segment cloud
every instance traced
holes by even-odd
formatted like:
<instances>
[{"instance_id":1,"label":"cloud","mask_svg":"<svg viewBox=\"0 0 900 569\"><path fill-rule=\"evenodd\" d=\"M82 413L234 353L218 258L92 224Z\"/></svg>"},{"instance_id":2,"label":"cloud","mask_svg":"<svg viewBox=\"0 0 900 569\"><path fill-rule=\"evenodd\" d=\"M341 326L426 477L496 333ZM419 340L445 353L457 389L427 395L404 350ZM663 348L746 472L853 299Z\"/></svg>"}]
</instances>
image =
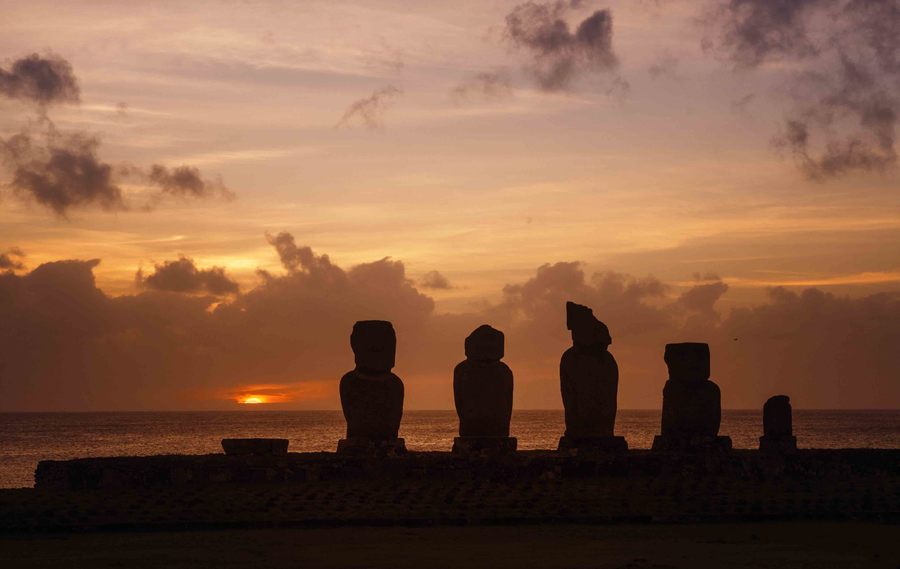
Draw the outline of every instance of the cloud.
<instances>
[{"instance_id":1,"label":"cloud","mask_svg":"<svg viewBox=\"0 0 900 569\"><path fill-rule=\"evenodd\" d=\"M383 118L386 110L396 97L402 94L402 90L390 85L374 91L367 97L357 100L350 105L336 125L337 128L357 123L371 129L379 129L384 127Z\"/></svg>"},{"instance_id":2,"label":"cloud","mask_svg":"<svg viewBox=\"0 0 900 569\"><path fill-rule=\"evenodd\" d=\"M568 89L577 78L585 74L608 72L618 68L618 61L612 46L612 13L608 10L598 10L578 24L576 30L572 32L565 18L571 10L580 7L581 1L559 1L547 3L527 2L516 6L506 17L505 34L512 45L531 54L533 59L528 69L542 89L552 91Z\"/></svg>"},{"instance_id":3,"label":"cloud","mask_svg":"<svg viewBox=\"0 0 900 569\"><path fill-rule=\"evenodd\" d=\"M148 170L126 165L116 167L102 160L99 155L100 141L97 137L78 132L64 133L57 130L51 125L42 137L26 131L0 140L0 158L12 175L9 185L17 197L27 201L33 201L49 209L61 217L66 217L71 210L96 206L106 211L151 210L166 197L174 197L198 199L212 198L233 199L235 195L219 180L212 181L203 179L198 169L186 166L169 169L160 165L154 165ZM127 200L119 184L119 178L128 179L133 178L158 189L144 192L137 197Z\"/></svg>"},{"instance_id":4,"label":"cloud","mask_svg":"<svg viewBox=\"0 0 900 569\"><path fill-rule=\"evenodd\" d=\"M310 274L321 274L325 273L344 274L341 270L330 262L328 255L316 255L309 246L297 247L293 235L285 231L273 236L267 233L266 238L269 244L274 247L284 268L291 273L295 273L299 271L304 271Z\"/></svg>"},{"instance_id":5,"label":"cloud","mask_svg":"<svg viewBox=\"0 0 900 569\"><path fill-rule=\"evenodd\" d=\"M202 178L199 170L195 167L183 165L170 169L158 164L154 164L150 167L147 177L151 183L161 188L163 194L184 197L201 198L217 196L233 200L234 194L219 180L206 180Z\"/></svg>"},{"instance_id":6,"label":"cloud","mask_svg":"<svg viewBox=\"0 0 900 569\"><path fill-rule=\"evenodd\" d=\"M0 67L0 94L40 104L38 125L46 131L38 134L31 128L4 139L0 137L0 164L5 165L13 177L7 184L20 199L35 202L64 218L71 210L96 206L107 211L121 211L133 209L136 205L126 200L117 178L136 178L159 189L154 192L144 192L138 209L151 210L165 197L214 198L234 199L235 195L219 180L204 179L197 168L184 165L170 169L156 163L148 169L127 165L114 166L101 159L98 152L101 142L98 136L79 131L65 132L57 129L44 107L52 103L70 102L77 103L81 100L78 84L70 63L58 56L41 57L35 54L15 61L8 72Z\"/></svg>"},{"instance_id":7,"label":"cloud","mask_svg":"<svg viewBox=\"0 0 900 569\"><path fill-rule=\"evenodd\" d=\"M424 274L420 281L420 286L427 289L434 289L445 290L453 288L447 278L439 271L433 270Z\"/></svg>"},{"instance_id":8,"label":"cloud","mask_svg":"<svg viewBox=\"0 0 900 569\"><path fill-rule=\"evenodd\" d=\"M69 209L93 205L97 205L106 210L126 210L121 189L113 180L113 167L99 159L97 152L100 143L97 138L80 134L63 135L55 132L48 134L46 141L41 141L26 133L17 134L5 140L0 139L0 156L12 172L11 186L16 194L27 199L31 199L60 216L65 216Z\"/></svg>"},{"instance_id":9,"label":"cloud","mask_svg":"<svg viewBox=\"0 0 900 569\"><path fill-rule=\"evenodd\" d=\"M145 277L140 269L137 273L136 280L138 286L152 290L182 293L196 293L203 292L219 296L239 293L239 285L228 277L223 267L212 267L208 269L198 269L192 259L183 256L174 261L166 261L161 264L154 264L154 272Z\"/></svg>"},{"instance_id":10,"label":"cloud","mask_svg":"<svg viewBox=\"0 0 900 569\"><path fill-rule=\"evenodd\" d=\"M861 408L894 408L900 398L900 385L896 380L900 371L900 363L894 355L900 335L900 295L887 293L877 294L855 298L836 296L812 288L797 293L777 288L770 290L768 303L732 311L722 322L719 336L726 340L720 345L724 351L720 359L722 373L732 375L733 379L727 384L738 401L756 391L771 392L789 390L798 395L793 400L806 407L832 408L836 405Z\"/></svg>"},{"instance_id":11,"label":"cloud","mask_svg":"<svg viewBox=\"0 0 900 569\"><path fill-rule=\"evenodd\" d=\"M0 95L10 98L38 104L42 106L59 103L76 103L80 101L80 89L72 68L68 61L56 55L41 56L35 53L14 61L8 70L0 67Z\"/></svg>"},{"instance_id":12,"label":"cloud","mask_svg":"<svg viewBox=\"0 0 900 569\"><path fill-rule=\"evenodd\" d=\"M822 181L856 172L882 172L897 165L896 129L900 103L900 3L896 0L799 0L790 2L758 0L716 1L703 20L712 31L704 40L704 48L731 62L739 69L750 70L774 63L787 62L791 64L787 86L794 104L774 142L776 147L787 150L810 180Z\"/></svg>"},{"instance_id":13,"label":"cloud","mask_svg":"<svg viewBox=\"0 0 900 569\"><path fill-rule=\"evenodd\" d=\"M737 67L752 68L768 61L809 57L819 54L819 49L810 36L810 21L817 11L834 5L837 0L726 0L722 2L715 2L704 16L704 22L711 31L703 40L704 49L714 51L724 56Z\"/></svg>"},{"instance_id":14,"label":"cloud","mask_svg":"<svg viewBox=\"0 0 900 569\"><path fill-rule=\"evenodd\" d=\"M337 381L353 364L348 335L356 319L389 319L398 333L397 372L406 382L408 408L446 408L452 406L451 372L463 356L463 339L476 327L486 322L506 333L506 361L516 375L516 407L559 408L558 362L571 341L565 326L565 300L586 304L611 328L613 352L623 373L618 395L620 408L658 407L666 374L662 355L665 342L706 341L712 346L714 378L722 387L725 408L757 408L774 392L788 393L799 407L890 407L900 404L900 361L893 355L900 336L900 298L896 293L844 298L812 289L797 293L773 288L767 302L724 313L715 308L728 288L713 276L679 290L651 276L640 277L609 271L587 274L578 262L543 264L530 278L505 286L498 301L464 314L437 314L433 301L406 276L404 263L386 258L344 269L283 233L268 238L286 269L280 274L265 273L255 288L223 298L207 294L171 294L172 290L208 291L210 285L197 275L210 274L184 258L158 265L137 294L112 297L97 288L93 275L98 260L70 260L44 264L27 273L0 272L0 400L0 410L216 408L241 394L267 394L295 408L338 408Z\"/></svg>"},{"instance_id":15,"label":"cloud","mask_svg":"<svg viewBox=\"0 0 900 569\"><path fill-rule=\"evenodd\" d=\"M22 260L25 256L24 252L20 249L16 247L12 247L0 254L0 270L20 270L26 268Z\"/></svg>"},{"instance_id":16,"label":"cloud","mask_svg":"<svg viewBox=\"0 0 900 569\"><path fill-rule=\"evenodd\" d=\"M847 58L842 58L840 74L827 85L822 85L822 92L814 99L801 104L801 108L786 120L783 132L775 140L776 146L788 149L810 179L820 181L856 171L884 171L896 163L896 126L900 104L900 99L892 92L884 90L870 70ZM822 141L818 148L814 143L816 134ZM900 89L900 73L894 80Z\"/></svg>"},{"instance_id":17,"label":"cloud","mask_svg":"<svg viewBox=\"0 0 900 569\"><path fill-rule=\"evenodd\" d=\"M466 100L476 97L489 100L506 99L512 97L513 93L511 79L508 73L502 70L478 73L462 82L453 89L452 94L457 101Z\"/></svg>"}]
</instances>

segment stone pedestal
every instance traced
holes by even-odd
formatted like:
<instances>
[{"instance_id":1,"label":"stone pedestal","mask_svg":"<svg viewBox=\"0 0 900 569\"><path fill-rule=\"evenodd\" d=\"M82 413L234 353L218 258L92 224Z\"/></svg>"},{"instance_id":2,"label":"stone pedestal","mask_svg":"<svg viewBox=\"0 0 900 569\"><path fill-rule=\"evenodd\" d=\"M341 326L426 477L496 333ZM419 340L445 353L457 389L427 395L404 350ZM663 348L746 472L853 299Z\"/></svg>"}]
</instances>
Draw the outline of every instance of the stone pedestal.
<instances>
[{"instance_id":1,"label":"stone pedestal","mask_svg":"<svg viewBox=\"0 0 900 569\"><path fill-rule=\"evenodd\" d=\"M454 438L453 454L466 457L481 456L492 456L513 453L517 448L517 439L513 437L487 436L465 436Z\"/></svg>"},{"instance_id":2,"label":"stone pedestal","mask_svg":"<svg viewBox=\"0 0 900 569\"><path fill-rule=\"evenodd\" d=\"M337 450L338 454L362 456L372 456L383 457L398 456L406 453L405 440L401 438L378 440L359 438L339 439Z\"/></svg>"},{"instance_id":3,"label":"stone pedestal","mask_svg":"<svg viewBox=\"0 0 900 569\"><path fill-rule=\"evenodd\" d=\"M238 455L242 456L251 455L273 456L282 455L286 455L289 443L288 439L268 438L228 438L222 439L221 443L226 455Z\"/></svg>"},{"instance_id":4,"label":"stone pedestal","mask_svg":"<svg viewBox=\"0 0 900 569\"><path fill-rule=\"evenodd\" d=\"M732 448L732 442L729 436L716 436L700 435L688 436L666 435L657 435L654 439L652 447L652 451L673 452L729 452Z\"/></svg>"},{"instance_id":5,"label":"stone pedestal","mask_svg":"<svg viewBox=\"0 0 900 569\"><path fill-rule=\"evenodd\" d=\"M558 450L572 454L596 453L623 454L628 450L627 442L623 436L580 437L564 436L559 439Z\"/></svg>"},{"instance_id":6,"label":"stone pedestal","mask_svg":"<svg viewBox=\"0 0 900 569\"><path fill-rule=\"evenodd\" d=\"M792 453L797 451L796 437L792 436L773 436L765 435L760 438L759 450L763 452L772 453Z\"/></svg>"}]
</instances>

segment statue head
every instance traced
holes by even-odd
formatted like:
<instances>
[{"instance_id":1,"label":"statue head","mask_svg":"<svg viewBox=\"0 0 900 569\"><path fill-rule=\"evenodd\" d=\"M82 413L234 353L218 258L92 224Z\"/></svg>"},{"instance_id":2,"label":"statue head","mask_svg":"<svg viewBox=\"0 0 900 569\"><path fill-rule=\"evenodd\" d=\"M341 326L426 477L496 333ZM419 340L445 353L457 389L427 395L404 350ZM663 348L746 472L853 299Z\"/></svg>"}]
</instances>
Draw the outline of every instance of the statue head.
<instances>
[{"instance_id":1,"label":"statue head","mask_svg":"<svg viewBox=\"0 0 900 569\"><path fill-rule=\"evenodd\" d=\"M395 366L396 336L391 323L387 321L373 320L355 322L351 336L351 347L355 356L356 368L360 370L379 372L388 372Z\"/></svg>"},{"instance_id":2,"label":"statue head","mask_svg":"<svg viewBox=\"0 0 900 569\"><path fill-rule=\"evenodd\" d=\"M486 324L478 327L465 339L465 353L467 359L477 361L498 361L502 359L504 355L504 333Z\"/></svg>"},{"instance_id":3,"label":"statue head","mask_svg":"<svg viewBox=\"0 0 900 569\"><path fill-rule=\"evenodd\" d=\"M574 345L581 347L601 346L606 349L612 342L608 327L594 316L591 308L570 301L566 303L567 321L567 328L571 331Z\"/></svg>"},{"instance_id":4,"label":"statue head","mask_svg":"<svg viewBox=\"0 0 900 569\"><path fill-rule=\"evenodd\" d=\"M710 378L710 354L708 344L704 343L674 343L666 345L664 358L669 371L669 379L675 381L703 381Z\"/></svg>"}]
</instances>

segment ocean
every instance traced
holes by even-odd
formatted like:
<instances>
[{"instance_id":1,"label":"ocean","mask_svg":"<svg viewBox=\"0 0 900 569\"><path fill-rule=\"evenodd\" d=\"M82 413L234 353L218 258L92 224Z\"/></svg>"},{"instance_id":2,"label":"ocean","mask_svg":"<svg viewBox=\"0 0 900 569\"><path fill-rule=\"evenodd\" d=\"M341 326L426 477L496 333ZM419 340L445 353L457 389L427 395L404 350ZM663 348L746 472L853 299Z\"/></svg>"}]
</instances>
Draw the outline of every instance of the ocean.
<instances>
[{"instance_id":1,"label":"ocean","mask_svg":"<svg viewBox=\"0 0 900 569\"><path fill-rule=\"evenodd\" d=\"M341 411L253 411L216 412L0 413L0 488L32 487L34 468L40 460L123 455L198 454L221 452L220 439L230 437L277 437L290 439L290 451L333 451L344 433L345 425ZM820 410L794 410L794 432L801 448L900 448L900 410L842 411ZM449 451L458 426L455 411L405 411L400 433L410 450L429 451ZM563 428L563 411L520 410L513 413L511 435L517 437L520 449L555 449ZM631 449L649 448L655 435L659 432L660 410L619 410L615 433L625 436ZM756 448L763 427L760 411L725 410L719 434L731 436L735 448Z\"/></svg>"}]
</instances>

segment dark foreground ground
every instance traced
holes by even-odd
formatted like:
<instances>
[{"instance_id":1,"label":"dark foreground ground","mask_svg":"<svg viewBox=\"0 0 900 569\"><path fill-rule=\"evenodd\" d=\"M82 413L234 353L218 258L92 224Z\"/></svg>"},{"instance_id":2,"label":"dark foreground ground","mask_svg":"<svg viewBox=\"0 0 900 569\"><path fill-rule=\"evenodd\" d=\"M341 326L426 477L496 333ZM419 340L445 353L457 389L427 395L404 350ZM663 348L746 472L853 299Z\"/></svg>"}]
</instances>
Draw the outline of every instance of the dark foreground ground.
<instances>
[{"instance_id":1,"label":"dark foreground ground","mask_svg":"<svg viewBox=\"0 0 900 569\"><path fill-rule=\"evenodd\" d=\"M274 568L289 567L385 567L598 568L688 568L693 569L731 567L806 568L900 568L900 525L859 522L767 522L738 524L698 524L478 526L417 528L391 527L231 530L171 532L116 532L0 535L0 565L6 568L109 567L221 568L246 567Z\"/></svg>"}]
</instances>

